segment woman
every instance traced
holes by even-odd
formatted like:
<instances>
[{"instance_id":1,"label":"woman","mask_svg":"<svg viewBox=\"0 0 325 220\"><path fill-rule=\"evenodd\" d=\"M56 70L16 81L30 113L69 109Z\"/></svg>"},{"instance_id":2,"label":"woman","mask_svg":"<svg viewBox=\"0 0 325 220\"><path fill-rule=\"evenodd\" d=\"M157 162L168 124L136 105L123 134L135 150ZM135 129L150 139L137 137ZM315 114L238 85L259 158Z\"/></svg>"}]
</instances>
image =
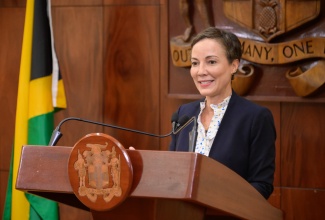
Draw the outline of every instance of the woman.
<instances>
[{"instance_id":1,"label":"woman","mask_svg":"<svg viewBox=\"0 0 325 220\"><path fill-rule=\"evenodd\" d=\"M210 27L197 35L193 40L191 46L191 66L190 73L197 88L201 95L206 98L180 106L178 110L178 117L185 115L197 118L197 136L195 148L195 152L203 154L212 158L227 166L245 179L263 195L267 199L273 191L273 184L275 165L275 143L276 135L272 113L267 109L257 105L239 96L232 90L231 81L239 66L242 52L240 42L236 36L229 32L218 29L214 27ZM177 134L172 136L172 141L170 145L170 150L177 151L188 151L189 141L189 133L192 128L188 126Z\"/></svg>"}]
</instances>

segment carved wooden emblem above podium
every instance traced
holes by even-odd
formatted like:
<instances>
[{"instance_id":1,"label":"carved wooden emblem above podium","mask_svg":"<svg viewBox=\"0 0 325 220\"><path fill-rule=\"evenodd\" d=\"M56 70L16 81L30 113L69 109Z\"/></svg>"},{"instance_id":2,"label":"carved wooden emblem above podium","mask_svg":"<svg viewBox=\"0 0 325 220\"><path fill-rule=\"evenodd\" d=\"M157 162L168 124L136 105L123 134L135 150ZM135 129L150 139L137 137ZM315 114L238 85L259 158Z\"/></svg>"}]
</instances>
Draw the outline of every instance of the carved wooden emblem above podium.
<instances>
[{"instance_id":1,"label":"carved wooden emblem above podium","mask_svg":"<svg viewBox=\"0 0 325 220\"><path fill-rule=\"evenodd\" d=\"M75 145L70 155L68 167L70 182L74 193L82 203L91 209L99 211L109 210L123 202L128 195L132 184L133 174L132 166L129 157L124 148L117 140L110 136L105 134L94 133L86 136L79 140Z\"/></svg>"},{"instance_id":2,"label":"carved wooden emblem above podium","mask_svg":"<svg viewBox=\"0 0 325 220\"><path fill-rule=\"evenodd\" d=\"M214 26L233 32L239 37L242 45L242 59L240 71L236 72L233 89L240 95L272 97L292 96L292 92L301 97L308 97L319 94L320 89L325 86L325 74L321 70L325 64L325 37L324 33L325 19L324 2L319 0L224 0L220 1L212 1L209 6L207 1L200 1L201 6L210 7L213 14ZM195 91L194 86L181 87L172 80L191 81L184 76L175 74L185 72L184 67L190 67L190 49L191 40L195 34L205 28L206 24L200 20L205 17L200 16L199 9L194 10L194 5L187 13L183 12L190 6L189 1L187 7L180 8L181 15L187 15L186 21L191 21L190 25L184 22L187 30L191 27L191 32L185 31L183 35L181 31L175 29L179 26L174 25L170 26L171 37L170 42L171 60L174 67L170 68L170 93L180 94ZM325 91L322 89L321 96L325 96ZM185 34L191 33L190 38ZM170 6L171 11L175 5ZM174 24L175 18L171 18Z\"/></svg>"},{"instance_id":3,"label":"carved wooden emblem above podium","mask_svg":"<svg viewBox=\"0 0 325 220\"><path fill-rule=\"evenodd\" d=\"M255 31L257 33L267 42L269 42L275 37L291 30L302 25L307 22L316 18L320 12L320 0L240 0L242 1L234 0L223 0L223 10L226 17L242 26Z\"/></svg>"}]
</instances>

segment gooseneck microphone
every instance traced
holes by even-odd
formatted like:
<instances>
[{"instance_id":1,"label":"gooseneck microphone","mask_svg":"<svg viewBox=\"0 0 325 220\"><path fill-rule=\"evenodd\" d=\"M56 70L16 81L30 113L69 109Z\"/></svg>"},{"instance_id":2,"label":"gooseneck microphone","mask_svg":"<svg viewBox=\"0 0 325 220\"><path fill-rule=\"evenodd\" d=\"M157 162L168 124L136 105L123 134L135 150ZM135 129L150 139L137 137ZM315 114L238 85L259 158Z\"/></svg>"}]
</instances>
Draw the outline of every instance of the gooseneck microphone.
<instances>
[{"instance_id":1,"label":"gooseneck microphone","mask_svg":"<svg viewBox=\"0 0 325 220\"><path fill-rule=\"evenodd\" d=\"M190 119L189 118L188 116L182 116L179 121L177 120L178 114L175 112L172 117L173 131L174 134L178 133L180 131L185 127L192 122L193 122L193 126L191 131L189 133L189 152L194 152L197 138L197 120L195 116Z\"/></svg>"},{"instance_id":2,"label":"gooseneck microphone","mask_svg":"<svg viewBox=\"0 0 325 220\"><path fill-rule=\"evenodd\" d=\"M172 126L172 132L176 132L174 131L176 130L178 126L178 121L177 123L178 119L178 115L176 111L172 116L171 120Z\"/></svg>"},{"instance_id":3,"label":"gooseneck microphone","mask_svg":"<svg viewBox=\"0 0 325 220\"><path fill-rule=\"evenodd\" d=\"M179 121L177 118L177 115L174 114L172 118L173 129L170 133L163 135L159 135L145 132L136 130L108 124L103 123L89 120L75 117L70 117L62 120L54 130L52 133L51 140L50 138L49 146L55 146L56 144L62 136L62 134L60 131L61 125L67 121L72 120L94 124L112 128L126 131L155 137L162 138L170 136L171 134L175 134L177 133L189 124L191 120L188 120L188 116L182 116Z\"/></svg>"},{"instance_id":4,"label":"gooseneck microphone","mask_svg":"<svg viewBox=\"0 0 325 220\"><path fill-rule=\"evenodd\" d=\"M178 115L176 111L172 116L171 120L172 124L172 133L175 134L176 134L190 123L194 119L189 119L189 117L185 115L181 116L179 120L178 119Z\"/></svg>"}]
</instances>

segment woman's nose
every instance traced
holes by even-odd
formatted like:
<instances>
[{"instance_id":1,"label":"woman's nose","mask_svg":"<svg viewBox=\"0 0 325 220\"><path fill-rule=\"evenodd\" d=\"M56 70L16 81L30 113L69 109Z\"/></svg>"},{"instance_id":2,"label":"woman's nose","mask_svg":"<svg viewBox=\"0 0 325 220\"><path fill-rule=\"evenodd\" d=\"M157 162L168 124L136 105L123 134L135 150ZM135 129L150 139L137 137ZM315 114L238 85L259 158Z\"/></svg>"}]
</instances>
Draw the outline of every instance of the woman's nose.
<instances>
[{"instance_id":1,"label":"woman's nose","mask_svg":"<svg viewBox=\"0 0 325 220\"><path fill-rule=\"evenodd\" d=\"M197 71L198 75L205 75L207 73L206 68L207 67L203 64L200 64L198 67L198 73Z\"/></svg>"}]
</instances>

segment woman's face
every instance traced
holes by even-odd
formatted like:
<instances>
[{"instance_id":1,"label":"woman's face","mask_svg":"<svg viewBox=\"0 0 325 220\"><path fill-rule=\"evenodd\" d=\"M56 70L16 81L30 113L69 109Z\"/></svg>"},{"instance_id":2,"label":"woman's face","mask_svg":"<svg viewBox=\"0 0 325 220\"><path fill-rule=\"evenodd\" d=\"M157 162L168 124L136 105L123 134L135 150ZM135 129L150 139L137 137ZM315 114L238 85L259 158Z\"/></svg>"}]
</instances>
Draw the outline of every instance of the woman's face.
<instances>
[{"instance_id":1,"label":"woman's face","mask_svg":"<svg viewBox=\"0 0 325 220\"><path fill-rule=\"evenodd\" d=\"M203 39L194 45L191 52L191 68L190 72L196 86L201 95L212 101L219 102L230 95L232 91L231 86L231 77L233 73L237 70L239 63L238 59L234 61L230 64L227 59L225 50L224 46L217 41L213 39Z\"/></svg>"}]
</instances>

